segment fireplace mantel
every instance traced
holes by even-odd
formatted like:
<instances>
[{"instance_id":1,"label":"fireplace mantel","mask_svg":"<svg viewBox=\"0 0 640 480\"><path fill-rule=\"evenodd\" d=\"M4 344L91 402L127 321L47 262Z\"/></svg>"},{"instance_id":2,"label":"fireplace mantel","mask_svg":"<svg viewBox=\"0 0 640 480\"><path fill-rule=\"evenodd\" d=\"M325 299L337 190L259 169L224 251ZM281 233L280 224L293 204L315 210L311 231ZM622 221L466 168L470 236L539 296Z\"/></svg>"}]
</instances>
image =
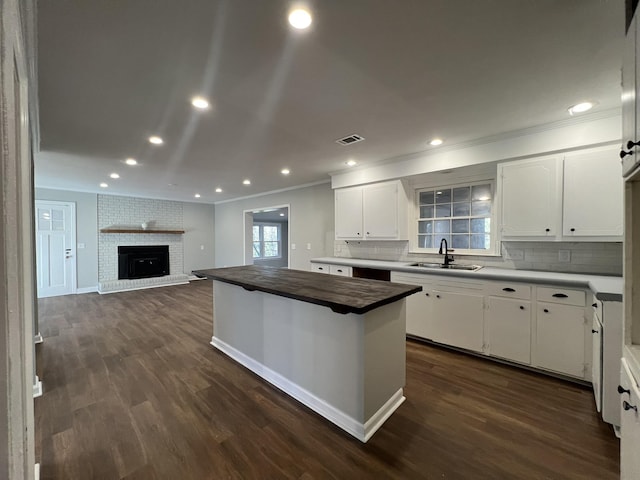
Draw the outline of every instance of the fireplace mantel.
<instances>
[{"instance_id":1,"label":"fireplace mantel","mask_svg":"<svg viewBox=\"0 0 640 480\"><path fill-rule=\"evenodd\" d=\"M100 233L115 234L123 234L121 233L130 234L183 234L186 232L184 230L162 229L156 228L150 229L146 229L131 227L109 227L100 229Z\"/></svg>"}]
</instances>

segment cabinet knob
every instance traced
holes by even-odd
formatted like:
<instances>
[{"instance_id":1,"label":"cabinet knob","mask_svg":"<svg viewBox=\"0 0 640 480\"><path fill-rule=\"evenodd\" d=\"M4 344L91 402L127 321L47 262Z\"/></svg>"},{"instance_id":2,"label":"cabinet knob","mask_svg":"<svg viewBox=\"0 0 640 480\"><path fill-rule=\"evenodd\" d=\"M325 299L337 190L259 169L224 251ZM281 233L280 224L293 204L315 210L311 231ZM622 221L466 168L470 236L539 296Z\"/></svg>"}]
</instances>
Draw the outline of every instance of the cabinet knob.
<instances>
[{"instance_id":1,"label":"cabinet knob","mask_svg":"<svg viewBox=\"0 0 640 480\"><path fill-rule=\"evenodd\" d=\"M436 298L440 298L440 295L436 295Z\"/></svg>"},{"instance_id":2,"label":"cabinet knob","mask_svg":"<svg viewBox=\"0 0 640 480\"><path fill-rule=\"evenodd\" d=\"M515 289L514 289L510 287L506 287L502 289L503 291L508 292L515 292Z\"/></svg>"},{"instance_id":3,"label":"cabinet knob","mask_svg":"<svg viewBox=\"0 0 640 480\"><path fill-rule=\"evenodd\" d=\"M546 232L550 232L550 228L546 228L545 230Z\"/></svg>"},{"instance_id":4,"label":"cabinet knob","mask_svg":"<svg viewBox=\"0 0 640 480\"><path fill-rule=\"evenodd\" d=\"M593 334L598 333L598 330L596 330L592 329L592 333L595 333Z\"/></svg>"},{"instance_id":5,"label":"cabinet knob","mask_svg":"<svg viewBox=\"0 0 640 480\"><path fill-rule=\"evenodd\" d=\"M519 306L520 310L524 310L524 306L520 306L520 308Z\"/></svg>"},{"instance_id":6,"label":"cabinet knob","mask_svg":"<svg viewBox=\"0 0 640 480\"><path fill-rule=\"evenodd\" d=\"M630 390L628 389L626 389L620 385L618 385L617 390L619 394L622 394L626 393L630 394Z\"/></svg>"},{"instance_id":7,"label":"cabinet knob","mask_svg":"<svg viewBox=\"0 0 640 480\"><path fill-rule=\"evenodd\" d=\"M634 146L640 146L640 141L635 142L631 140L629 140L626 145L626 148L629 150L633 149Z\"/></svg>"},{"instance_id":8,"label":"cabinet knob","mask_svg":"<svg viewBox=\"0 0 640 480\"><path fill-rule=\"evenodd\" d=\"M370 235L370 232L366 232L367 235Z\"/></svg>"},{"instance_id":9,"label":"cabinet knob","mask_svg":"<svg viewBox=\"0 0 640 480\"><path fill-rule=\"evenodd\" d=\"M336 271L341 273L344 271L341 269L339 269Z\"/></svg>"},{"instance_id":10,"label":"cabinet knob","mask_svg":"<svg viewBox=\"0 0 640 480\"><path fill-rule=\"evenodd\" d=\"M575 232L575 228L570 228L570 230L571 232Z\"/></svg>"},{"instance_id":11,"label":"cabinet knob","mask_svg":"<svg viewBox=\"0 0 640 480\"><path fill-rule=\"evenodd\" d=\"M592 306L593 308L597 308L597 303L593 303Z\"/></svg>"},{"instance_id":12,"label":"cabinet knob","mask_svg":"<svg viewBox=\"0 0 640 480\"><path fill-rule=\"evenodd\" d=\"M624 157L628 155L632 155L634 153L633 151L629 151L621 150L619 154L620 158L623 159L624 159Z\"/></svg>"},{"instance_id":13,"label":"cabinet knob","mask_svg":"<svg viewBox=\"0 0 640 480\"><path fill-rule=\"evenodd\" d=\"M429 293L425 293L425 294L427 297L431 295Z\"/></svg>"},{"instance_id":14,"label":"cabinet knob","mask_svg":"<svg viewBox=\"0 0 640 480\"><path fill-rule=\"evenodd\" d=\"M625 399L622 404L624 411L633 410L637 413L637 406L636 406L629 404Z\"/></svg>"},{"instance_id":15,"label":"cabinet knob","mask_svg":"<svg viewBox=\"0 0 640 480\"><path fill-rule=\"evenodd\" d=\"M545 308L543 311L545 312L543 313L549 313L549 310Z\"/></svg>"}]
</instances>

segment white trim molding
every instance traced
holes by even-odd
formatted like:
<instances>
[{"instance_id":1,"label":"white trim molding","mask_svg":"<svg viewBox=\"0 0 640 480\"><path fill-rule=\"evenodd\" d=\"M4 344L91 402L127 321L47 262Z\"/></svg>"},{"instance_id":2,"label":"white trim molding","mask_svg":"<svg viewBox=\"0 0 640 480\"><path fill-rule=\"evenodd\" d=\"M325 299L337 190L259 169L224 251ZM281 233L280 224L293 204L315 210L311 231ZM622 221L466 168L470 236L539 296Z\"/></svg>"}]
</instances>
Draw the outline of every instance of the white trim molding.
<instances>
[{"instance_id":1,"label":"white trim molding","mask_svg":"<svg viewBox=\"0 0 640 480\"><path fill-rule=\"evenodd\" d=\"M76 289L76 294L82 294L91 293L95 293L99 291L98 286L92 286L90 287L81 287Z\"/></svg>"},{"instance_id":2,"label":"white trim molding","mask_svg":"<svg viewBox=\"0 0 640 480\"><path fill-rule=\"evenodd\" d=\"M38 375L35 375L34 383L33 388L33 397L36 398L42 396L43 392L43 387L42 382L39 378Z\"/></svg>"}]
</instances>

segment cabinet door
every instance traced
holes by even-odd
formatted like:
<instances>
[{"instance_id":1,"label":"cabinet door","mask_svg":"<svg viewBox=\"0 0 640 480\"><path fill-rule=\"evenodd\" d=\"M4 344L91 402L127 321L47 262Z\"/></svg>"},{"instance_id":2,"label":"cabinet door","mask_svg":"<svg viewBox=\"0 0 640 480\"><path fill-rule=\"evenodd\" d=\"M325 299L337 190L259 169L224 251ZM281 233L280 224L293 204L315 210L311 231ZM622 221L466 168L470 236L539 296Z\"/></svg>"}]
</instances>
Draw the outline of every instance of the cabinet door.
<instances>
[{"instance_id":1,"label":"cabinet door","mask_svg":"<svg viewBox=\"0 0 640 480\"><path fill-rule=\"evenodd\" d=\"M432 339L432 326L431 328L433 313L433 292L430 286L422 284L423 290L406 298L406 333L412 335L427 339Z\"/></svg>"},{"instance_id":2,"label":"cabinet door","mask_svg":"<svg viewBox=\"0 0 640 480\"><path fill-rule=\"evenodd\" d=\"M365 186L363 194L363 207L364 229L366 238L371 239L397 239L399 231L398 226L398 182L389 182L380 184Z\"/></svg>"},{"instance_id":3,"label":"cabinet door","mask_svg":"<svg viewBox=\"0 0 640 480\"><path fill-rule=\"evenodd\" d=\"M488 354L522 363L530 364L531 334L531 302L509 298L489 297L485 318L486 325Z\"/></svg>"},{"instance_id":4,"label":"cabinet door","mask_svg":"<svg viewBox=\"0 0 640 480\"><path fill-rule=\"evenodd\" d=\"M532 161L507 163L500 165L500 178L502 197L502 236L521 237L553 237L557 234L559 210L559 158L548 158Z\"/></svg>"},{"instance_id":5,"label":"cabinet door","mask_svg":"<svg viewBox=\"0 0 640 480\"><path fill-rule=\"evenodd\" d=\"M628 391L620 395L619 399L621 411L621 429L620 454L621 480L637 480L640 476L640 455L638 455L638 447L640 444L640 417L638 411L640 408L640 393L636 382L627 365L623 358L620 376L620 386Z\"/></svg>"},{"instance_id":6,"label":"cabinet door","mask_svg":"<svg viewBox=\"0 0 640 480\"><path fill-rule=\"evenodd\" d=\"M564 171L563 236L623 236L623 181L621 173L620 160L617 154L617 150L607 149L601 151L566 157L564 161Z\"/></svg>"},{"instance_id":7,"label":"cabinet door","mask_svg":"<svg viewBox=\"0 0 640 480\"><path fill-rule=\"evenodd\" d=\"M584 308L566 305L538 302L536 313L536 366L544 368L576 377L585 378L585 331Z\"/></svg>"},{"instance_id":8,"label":"cabinet door","mask_svg":"<svg viewBox=\"0 0 640 480\"><path fill-rule=\"evenodd\" d=\"M329 268L329 273L333 275L352 277L352 267L348 266L340 265L330 265Z\"/></svg>"},{"instance_id":9,"label":"cabinet door","mask_svg":"<svg viewBox=\"0 0 640 480\"><path fill-rule=\"evenodd\" d=\"M603 333L602 326L596 313L594 311L592 329L593 344L592 353L592 383L597 412L601 412L602 402L602 335Z\"/></svg>"},{"instance_id":10,"label":"cabinet door","mask_svg":"<svg viewBox=\"0 0 640 480\"><path fill-rule=\"evenodd\" d=\"M363 239L362 217L363 205L362 187L353 187L355 188L335 189L335 233L336 239Z\"/></svg>"},{"instance_id":11,"label":"cabinet door","mask_svg":"<svg viewBox=\"0 0 640 480\"><path fill-rule=\"evenodd\" d=\"M478 352L482 352L484 340L483 335L483 296L456 292L446 292L435 290L432 295L434 296L433 303L432 340L449 345L472 350Z\"/></svg>"}]
</instances>

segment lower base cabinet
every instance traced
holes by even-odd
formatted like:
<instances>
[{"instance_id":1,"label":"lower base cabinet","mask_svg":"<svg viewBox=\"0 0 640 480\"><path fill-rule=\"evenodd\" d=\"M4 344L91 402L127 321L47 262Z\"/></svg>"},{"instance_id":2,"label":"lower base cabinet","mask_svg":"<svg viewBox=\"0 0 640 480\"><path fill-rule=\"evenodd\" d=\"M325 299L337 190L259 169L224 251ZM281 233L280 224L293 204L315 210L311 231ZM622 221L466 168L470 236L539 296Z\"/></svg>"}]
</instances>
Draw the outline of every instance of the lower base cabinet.
<instances>
[{"instance_id":1,"label":"lower base cabinet","mask_svg":"<svg viewBox=\"0 0 640 480\"><path fill-rule=\"evenodd\" d=\"M638 445L640 445L640 416L638 412L640 408L640 390L636 381L624 358L621 363L620 382L621 392L619 396L619 405L621 409L621 435L620 450L621 480L637 480L640 476L640 455L638 455Z\"/></svg>"},{"instance_id":2,"label":"lower base cabinet","mask_svg":"<svg viewBox=\"0 0 640 480\"><path fill-rule=\"evenodd\" d=\"M483 296L479 295L447 291L434 290L433 295L432 311L433 315L431 326L432 334L431 339L437 342L482 353L483 347Z\"/></svg>"},{"instance_id":3,"label":"lower base cabinet","mask_svg":"<svg viewBox=\"0 0 640 480\"><path fill-rule=\"evenodd\" d=\"M486 347L486 354L525 364L531 364L531 302L519 299L493 297L488 297L485 317Z\"/></svg>"},{"instance_id":4,"label":"lower base cabinet","mask_svg":"<svg viewBox=\"0 0 640 480\"><path fill-rule=\"evenodd\" d=\"M430 339L433 333L432 322L433 324L433 293L431 285L421 283L422 291L406 298L406 332L407 334Z\"/></svg>"},{"instance_id":5,"label":"lower base cabinet","mask_svg":"<svg viewBox=\"0 0 640 480\"><path fill-rule=\"evenodd\" d=\"M538 302L536 320L535 365L539 367L580 378L584 378L586 373L585 352L585 308L542 302Z\"/></svg>"}]
</instances>

